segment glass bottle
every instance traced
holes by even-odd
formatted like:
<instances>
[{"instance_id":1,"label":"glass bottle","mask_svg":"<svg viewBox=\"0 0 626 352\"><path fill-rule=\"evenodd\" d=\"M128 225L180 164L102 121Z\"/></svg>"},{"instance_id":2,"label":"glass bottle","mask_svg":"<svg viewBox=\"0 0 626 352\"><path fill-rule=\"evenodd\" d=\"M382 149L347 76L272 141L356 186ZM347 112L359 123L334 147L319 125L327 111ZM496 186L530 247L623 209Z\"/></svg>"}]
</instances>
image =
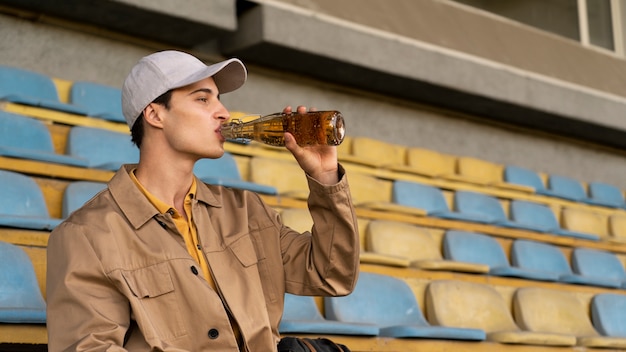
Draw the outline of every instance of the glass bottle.
<instances>
[{"instance_id":1,"label":"glass bottle","mask_svg":"<svg viewBox=\"0 0 626 352\"><path fill-rule=\"evenodd\" d=\"M337 146L343 141L345 134L345 126L342 114L337 111L316 111L303 113L277 113L260 117L256 119L246 122L236 119L224 124L221 128L221 132L226 140L245 142L252 140L264 143L273 146L285 146L284 132L289 132L294 136L299 146L323 145Z\"/></svg>"}]
</instances>

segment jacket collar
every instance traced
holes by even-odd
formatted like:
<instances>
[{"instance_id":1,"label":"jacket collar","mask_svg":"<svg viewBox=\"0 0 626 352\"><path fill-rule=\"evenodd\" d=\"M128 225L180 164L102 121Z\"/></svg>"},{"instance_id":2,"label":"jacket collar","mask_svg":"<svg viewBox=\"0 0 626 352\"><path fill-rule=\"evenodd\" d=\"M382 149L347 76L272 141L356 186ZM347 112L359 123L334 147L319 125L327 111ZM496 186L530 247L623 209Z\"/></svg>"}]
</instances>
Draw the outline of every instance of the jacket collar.
<instances>
[{"instance_id":1,"label":"jacket collar","mask_svg":"<svg viewBox=\"0 0 626 352\"><path fill-rule=\"evenodd\" d=\"M159 214L158 210L154 207L141 191L139 190L130 177L129 172L138 166L135 164L126 164L120 168L109 182L109 189L113 198L134 228L138 229L151 219ZM223 206L217 196L219 190L215 187L207 185L198 179L196 179L197 183L196 200L205 203L210 206L217 207Z\"/></svg>"}]
</instances>

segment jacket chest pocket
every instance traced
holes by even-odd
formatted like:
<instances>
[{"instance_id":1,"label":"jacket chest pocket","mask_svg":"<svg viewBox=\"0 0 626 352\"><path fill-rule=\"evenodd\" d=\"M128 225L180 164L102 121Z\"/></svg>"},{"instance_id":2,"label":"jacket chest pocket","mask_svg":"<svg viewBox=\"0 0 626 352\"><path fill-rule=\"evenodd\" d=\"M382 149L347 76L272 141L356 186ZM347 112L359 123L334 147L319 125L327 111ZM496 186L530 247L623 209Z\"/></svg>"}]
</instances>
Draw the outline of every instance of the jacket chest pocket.
<instances>
[{"instance_id":1,"label":"jacket chest pocket","mask_svg":"<svg viewBox=\"0 0 626 352\"><path fill-rule=\"evenodd\" d=\"M177 302L175 287L170 272L169 264L165 262L134 270L121 272L130 291L134 297L130 299L135 318L144 335L148 339L157 337L163 339L170 339L185 335L186 331Z\"/></svg>"}]
</instances>

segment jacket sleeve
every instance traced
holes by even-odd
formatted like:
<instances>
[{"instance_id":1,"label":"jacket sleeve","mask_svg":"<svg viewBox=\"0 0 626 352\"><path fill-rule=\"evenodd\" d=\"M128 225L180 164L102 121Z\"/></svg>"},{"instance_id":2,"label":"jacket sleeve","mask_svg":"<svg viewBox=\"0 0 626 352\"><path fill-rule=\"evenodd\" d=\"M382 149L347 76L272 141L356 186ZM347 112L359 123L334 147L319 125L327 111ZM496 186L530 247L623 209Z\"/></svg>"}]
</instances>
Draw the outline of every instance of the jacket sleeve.
<instances>
[{"instance_id":1,"label":"jacket sleeve","mask_svg":"<svg viewBox=\"0 0 626 352\"><path fill-rule=\"evenodd\" d=\"M356 214L350 194L347 177L341 164L339 170L340 181L334 185L323 185L308 176L310 194L308 200L308 207L314 223L312 231L301 234L285 226L281 230L281 248L284 266L286 291L290 293L304 295L321 295L340 296L349 294L354 288L358 276L360 248Z\"/></svg>"},{"instance_id":2,"label":"jacket sleeve","mask_svg":"<svg viewBox=\"0 0 626 352\"><path fill-rule=\"evenodd\" d=\"M47 257L47 311L48 347L50 352L65 351L126 351L123 347L125 335L130 323L129 302L119 292L107 278L91 245L82 232L81 227L70 223L63 223L53 231L49 239Z\"/></svg>"}]
</instances>

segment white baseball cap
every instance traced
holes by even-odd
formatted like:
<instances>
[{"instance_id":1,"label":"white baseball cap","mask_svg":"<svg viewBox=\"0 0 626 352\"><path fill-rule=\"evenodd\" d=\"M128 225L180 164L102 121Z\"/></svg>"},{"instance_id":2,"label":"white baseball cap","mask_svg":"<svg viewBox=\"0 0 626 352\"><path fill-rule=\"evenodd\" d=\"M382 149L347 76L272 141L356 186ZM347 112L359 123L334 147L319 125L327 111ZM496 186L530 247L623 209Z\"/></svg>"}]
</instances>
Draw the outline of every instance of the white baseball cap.
<instances>
[{"instance_id":1,"label":"white baseball cap","mask_svg":"<svg viewBox=\"0 0 626 352\"><path fill-rule=\"evenodd\" d=\"M209 77L213 77L220 94L234 91L243 85L247 77L247 72L243 63L237 59L230 59L208 66L194 56L180 51L169 50L155 53L142 58L131 70L122 87L122 106L123 114L130 128L131 128L141 113L152 101L168 91L195 83Z\"/></svg>"}]
</instances>

